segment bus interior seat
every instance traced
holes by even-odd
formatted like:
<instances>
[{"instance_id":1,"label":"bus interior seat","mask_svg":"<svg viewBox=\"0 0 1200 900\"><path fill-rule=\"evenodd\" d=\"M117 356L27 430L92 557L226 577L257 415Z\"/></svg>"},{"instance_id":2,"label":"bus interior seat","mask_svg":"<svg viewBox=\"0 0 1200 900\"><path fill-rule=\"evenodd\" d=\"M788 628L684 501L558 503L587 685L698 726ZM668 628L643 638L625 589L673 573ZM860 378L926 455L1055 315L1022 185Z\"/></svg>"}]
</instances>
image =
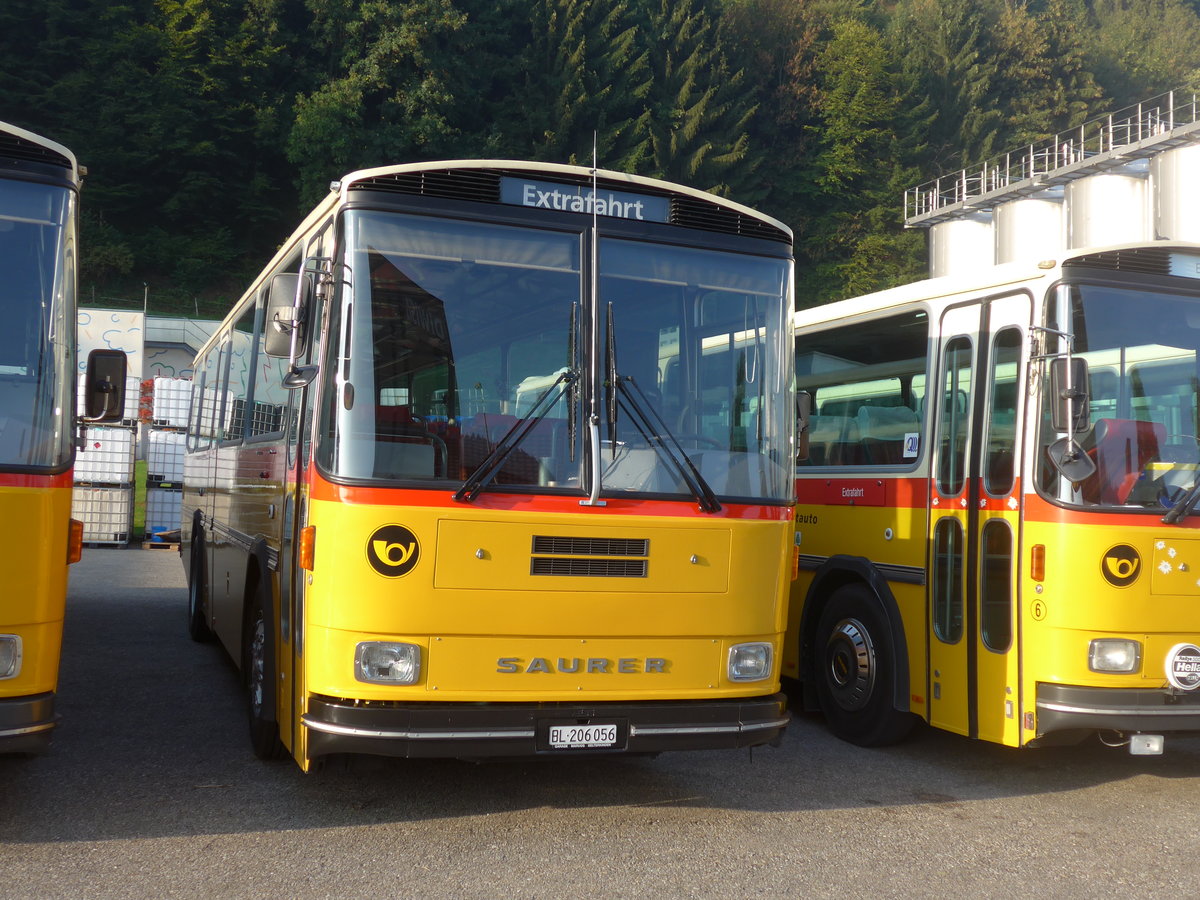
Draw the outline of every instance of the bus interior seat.
<instances>
[{"instance_id":1,"label":"bus interior seat","mask_svg":"<svg viewBox=\"0 0 1200 900\"><path fill-rule=\"evenodd\" d=\"M1165 426L1160 423L1134 420L1101 418L1096 421L1094 429L1095 446L1088 451L1096 464L1096 472L1081 483L1080 489L1084 499L1091 503L1124 504L1148 463L1157 457L1165 438Z\"/></svg>"},{"instance_id":2,"label":"bus interior seat","mask_svg":"<svg viewBox=\"0 0 1200 900\"><path fill-rule=\"evenodd\" d=\"M884 464L899 464L905 462L904 447L906 435L920 431L920 421L917 413L905 406L893 406L885 407L864 405L858 409L856 420L861 440L869 463L877 465Z\"/></svg>"},{"instance_id":3,"label":"bus interior seat","mask_svg":"<svg viewBox=\"0 0 1200 900\"><path fill-rule=\"evenodd\" d=\"M818 466L825 465L842 465L859 463L862 454L857 421L851 417L819 414L811 416L809 422L809 464Z\"/></svg>"},{"instance_id":4,"label":"bus interior seat","mask_svg":"<svg viewBox=\"0 0 1200 900\"><path fill-rule=\"evenodd\" d=\"M448 455L446 444L438 435L431 433L423 422L412 415L411 407L404 405L376 405L375 471L379 474L400 477L445 477L447 473ZM429 449L420 449L423 445Z\"/></svg>"}]
</instances>

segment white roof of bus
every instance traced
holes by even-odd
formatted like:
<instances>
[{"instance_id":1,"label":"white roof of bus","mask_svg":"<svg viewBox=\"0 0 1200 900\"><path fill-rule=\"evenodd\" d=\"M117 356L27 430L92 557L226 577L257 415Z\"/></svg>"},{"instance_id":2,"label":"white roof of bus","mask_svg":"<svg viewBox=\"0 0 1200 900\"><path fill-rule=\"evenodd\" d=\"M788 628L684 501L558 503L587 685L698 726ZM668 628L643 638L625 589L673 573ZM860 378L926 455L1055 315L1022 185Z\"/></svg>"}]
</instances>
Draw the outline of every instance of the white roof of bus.
<instances>
[{"instance_id":1,"label":"white roof of bus","mask_svg":"<svg viewBox=\"0 0 1200 900\"><path fill-rule=\"evenodd\" d=\"M967 274L951 275L928 279L858 297L797 311L793 319L797 328L877 311L886 310L916 302L992 292L1007 286L1041 280L1049 281L1058 277L1064 262L1080 257L1101 253L1159 246L1200 253L1200 244L1174 241L1156 241L1119 244L1059 251L1056 255L1034 262L1009 263L985 267Z\"/></svg>"},{"instance_id":2,"label":"white roof of bus","mask_svg":"<svg viewBox=\"0 0 1200 900\"><path fill-rule=\"evenodd\" d=\"M232 304L226 320L246 297L258 291L266 276L291 252L297 237L306 233L340 202L344 202L348 193L356 182L403 173L452 168L493 168L551 175L555 174L591 177L592 170L587 167L550 163L500 159L488 160L464 160L435 161L385 166L354 171L331 183L331 191L306 217L287 239L239 299ZM793 231L781 222L745 206L700 190L656 179L601 169L596 172L597 176L610 180L686 194L735 210L778 228L791 237ZM199 352L204 351L218 339L220 333L219 329Z\"/></svg>"},{"instance_id":3,"label":"white roof of bus","mask_svg":"<svg viewBox=\"0 0 1200 900\"><path fill-rule=\"evenodd\" d=\"M334 184L339 187L343 198L354 182L391 175L434 169L459 168L480 168L503 169L550 175L569 175L573 177L591 178L593 169L583 166L521 160L495 159L469 159L464 160L423 162L366 169L350 173ZM596 177L626 183L633 187L639 186L685 194L717 204L764 222L792 236L792 230L781 222L756 210L699 189L657 179L604 169L596 169Z\"/></svg>"},{"instance_id":4,"label":"white roof of bus","mask_svg":"<svg viewBox=\"0 0 1200 900\"><path fill-rule=\"evenodd\" d=\"M0 120L0 132L5 132L39 145L51 151L59 154L69 161L72 175L72 181L79 182L79 168L75 155L66 147L56 142L27 130Z\"/></svg>"}]
</instances>

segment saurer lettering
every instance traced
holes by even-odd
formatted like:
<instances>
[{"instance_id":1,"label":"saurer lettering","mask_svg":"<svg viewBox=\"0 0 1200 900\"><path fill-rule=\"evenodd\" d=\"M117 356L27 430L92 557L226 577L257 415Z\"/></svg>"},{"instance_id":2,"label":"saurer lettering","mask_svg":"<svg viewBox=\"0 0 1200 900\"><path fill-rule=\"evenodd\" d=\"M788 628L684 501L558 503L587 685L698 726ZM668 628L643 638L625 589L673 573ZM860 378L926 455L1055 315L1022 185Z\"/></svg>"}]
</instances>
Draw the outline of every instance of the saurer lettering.
<instances>
[{"instance_id":1,"label":"saurer lettering","mask_svg":"<svg viewBox=\"0 0 1200 900\"><path fill-rule=\"evenodd\" d=\"M556 660L540 657L534 657L528 660L520 657L502 657L497 660L497 672L504 674L535 674L540 673L553 674L642 674L666 674L668 662L665 658L586 658L560 658Z\"/></svg>"}]
</instances>

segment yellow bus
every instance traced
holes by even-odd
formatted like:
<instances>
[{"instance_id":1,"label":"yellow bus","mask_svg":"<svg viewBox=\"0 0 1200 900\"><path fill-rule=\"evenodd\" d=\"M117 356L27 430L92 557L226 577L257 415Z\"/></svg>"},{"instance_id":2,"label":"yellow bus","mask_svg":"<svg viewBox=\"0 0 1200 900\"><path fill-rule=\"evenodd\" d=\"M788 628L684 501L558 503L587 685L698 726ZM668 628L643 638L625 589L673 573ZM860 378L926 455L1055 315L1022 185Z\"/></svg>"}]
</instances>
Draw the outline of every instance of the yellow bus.
<instances>
[{"instance_id":1,"label":"yellow bus","mask_svg":"<svg viewBox=\"0 0 1200 900\"><path fill-rule=\"evenodd\" d=\"M1200 246L1157 244L1066 251L1032 265L1006 264L965 276L939 278L796 313L797 380L801 410L795 539L800 572L792 590L783 674L801 680L805 705L821 710L836 735L864 746L898 741L915 722L1014 747L1076 742L1090 735L1138 754L1162 753L1167 734L1200 731L1200 519L1191 515L1200 497L1200 425L1197 401L1200 343Z\"/></svg>"},{"instance_id":2,"label":"yellow bus","mask_svg":"<svg viewBox=\"0 0 1200 900\"><path fill-rule=\"evenodd\" d=\"M749 746L776 742L788 722L778 668L791 568L794 439L791 234L785 226L750 209L693 189L609 171L512 161L458 161L392 166L347 174L289 238L197 355L185 465L181 550L188 574L190 635L218 639L245 676L252 747L262 757L289 753L304 770L335 752L421 757L561 756Z\"/></svg>"},{"instance_id":3,"label":"yellow bus","mask_svg":"<svg viewBox=\"0 0 1200 900\"><path fill-rule=\"evenodd\" d=\"M70 519L74 446L77 216L80 170L72 153L61 145L7 123L0 123L0 260L4 274L0 303L5 319L0 334L0 552L5 560L6 582L0 602L0 753L37 753L47 749L56 720L55 706L69 562L78 561L82 546L82 523ZM95 422L109 417L101 409L91 409ZM120 391L124 384L123 367L106 371L119 376ZM103 368L108 362L103 353L91 365Z\"/></svg>"}]
</instances>

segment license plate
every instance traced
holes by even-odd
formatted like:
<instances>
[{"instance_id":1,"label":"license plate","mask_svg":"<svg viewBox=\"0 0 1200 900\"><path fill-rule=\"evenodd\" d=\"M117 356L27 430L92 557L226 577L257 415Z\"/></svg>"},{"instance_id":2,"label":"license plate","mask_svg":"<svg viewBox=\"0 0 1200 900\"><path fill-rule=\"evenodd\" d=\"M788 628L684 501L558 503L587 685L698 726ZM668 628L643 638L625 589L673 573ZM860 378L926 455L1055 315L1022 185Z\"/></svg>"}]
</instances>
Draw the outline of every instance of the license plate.
<instances>
[{"instance_id":1,"label":"license plate","mask_svg":"<svg viewBox=\"0 0 1200 900\"><path fill-rule=\"evenodd\" d=\"M617 746L617 724L604 724L572 725L557 725L549 727L549 743L552 748L559 749L584 748L603 748Z\"/></svg>"}]
</instances>

